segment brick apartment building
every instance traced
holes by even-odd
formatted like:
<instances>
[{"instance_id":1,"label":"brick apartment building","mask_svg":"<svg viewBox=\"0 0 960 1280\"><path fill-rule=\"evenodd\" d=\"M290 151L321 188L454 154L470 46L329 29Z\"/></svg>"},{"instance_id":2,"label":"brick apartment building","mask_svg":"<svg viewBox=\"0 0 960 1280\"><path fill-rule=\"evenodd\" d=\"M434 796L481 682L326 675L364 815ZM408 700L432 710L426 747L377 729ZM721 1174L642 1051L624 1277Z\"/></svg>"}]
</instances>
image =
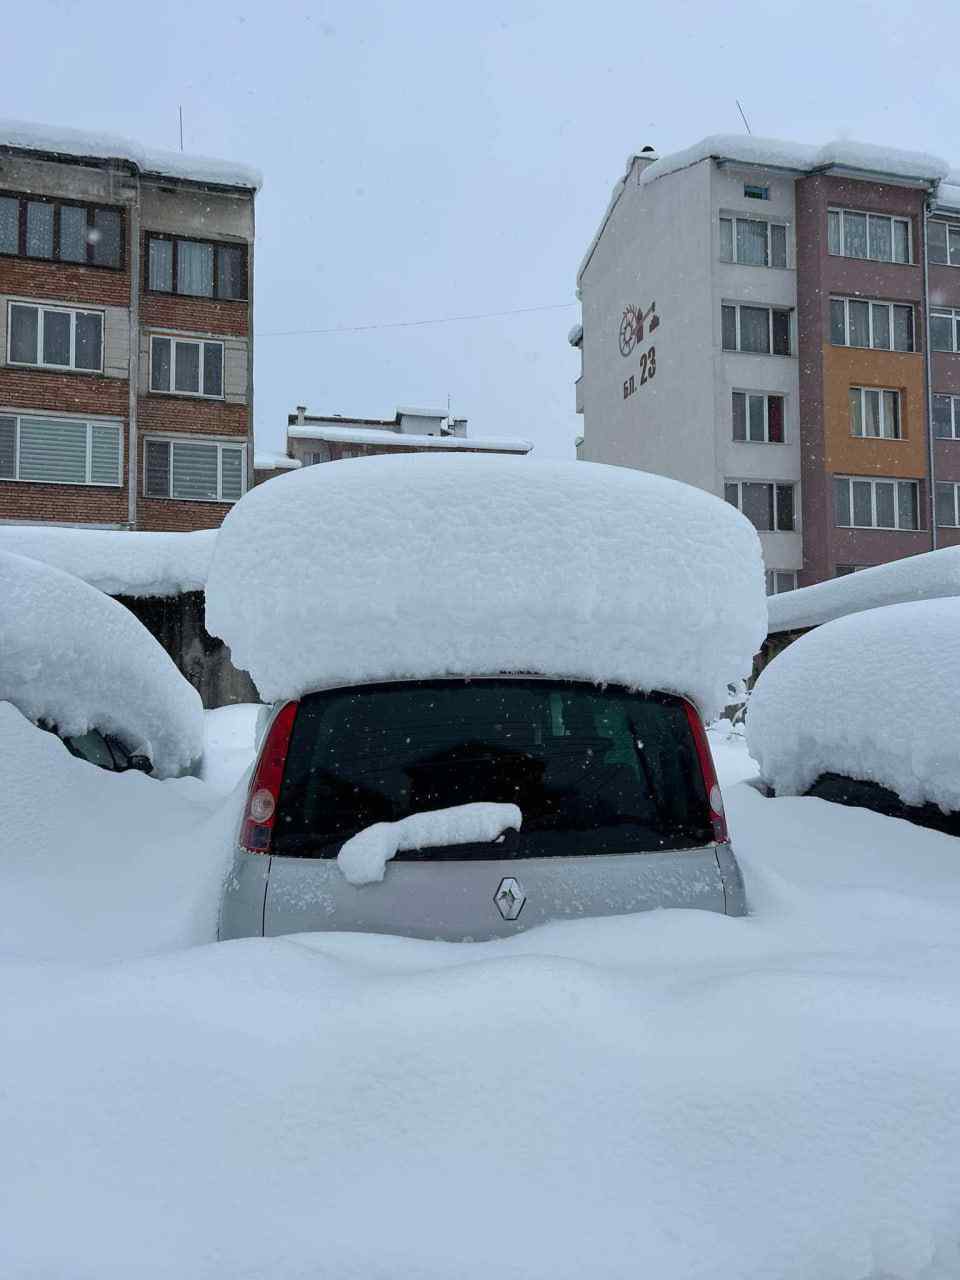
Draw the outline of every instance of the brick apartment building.
<instances>
[{"instance_id":1,"label":"brick apartment building","mask_svg":"<svg viewBox=\"0 0 960 1280\"><path fill-rule=\"evenodd\" d=\"M440 409L399 408L392 419L347 418L340 415L308 415L304 405L288 416L286 455L259 455L263 465L257 464L257 482L269 479L287 469L356 457L415 452L495 453L525 455L533 449L532 443L526 439L501 437L470 437L467 432L467 419L453 418Z\"/></svg>"},{"instance_id":2,"label":"brick apartment building","mask_svg":"<svg viewBox=\"0 0 960 1280\"><path fill-rule=\"evenodd\" d=\"M253 347L252 340L254 201L261 180L252 169L178 154L149 152L123 139L0 122L0 521L150 530L190 530L218 526L228 508L252 482Z\"/></svg>"},{"instance_id":3,"label":"brick apartment building","mask_svg":"<svg viewBox=\"0 0 960 1280\"><path fill-rule=\"evenodd\" d=\"M785 590L960 541L960 177L931 155L842 142L818 147L738 136L709 138L684 152L660 159L649 149L631 158L577 276L583 321L569 335L583 362L576 398L585 425L577 456L659 472L702 487L738 505L759 529L771 591Z\"/></svg>"}]
</instances>

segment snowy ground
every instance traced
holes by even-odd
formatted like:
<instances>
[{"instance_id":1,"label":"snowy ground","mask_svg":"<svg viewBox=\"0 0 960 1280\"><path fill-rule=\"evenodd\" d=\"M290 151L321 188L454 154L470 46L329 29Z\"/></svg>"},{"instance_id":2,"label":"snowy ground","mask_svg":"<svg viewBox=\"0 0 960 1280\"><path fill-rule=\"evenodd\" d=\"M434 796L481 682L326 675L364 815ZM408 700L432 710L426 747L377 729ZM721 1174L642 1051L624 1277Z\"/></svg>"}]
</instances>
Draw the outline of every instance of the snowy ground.
<instances>
[{"instance_id":1,"label":"snowy ground","mask_svg":"<svg viewBox=\"0 0 960 1280\"><path fill-rule=\"evenodd\" d=\"M547 926L508 942L458 946L348 934L195 946L209 936L236 803L224 791L242 770L244 715L218 715L207 730L222 747L204 782L103 775L0 709L0 747L9 775L2 793L0 984L0 1274L7 1280L379 1278L630 1277L792 1280L939 1280L960 1276L960 1109L953 1102L960 1065L960 848L955 840L890 819L809 799L767 800L739 781L755 773L741 739L711 735L754 914L740 921L689 911Z\"/></svg>"}]
</instances>

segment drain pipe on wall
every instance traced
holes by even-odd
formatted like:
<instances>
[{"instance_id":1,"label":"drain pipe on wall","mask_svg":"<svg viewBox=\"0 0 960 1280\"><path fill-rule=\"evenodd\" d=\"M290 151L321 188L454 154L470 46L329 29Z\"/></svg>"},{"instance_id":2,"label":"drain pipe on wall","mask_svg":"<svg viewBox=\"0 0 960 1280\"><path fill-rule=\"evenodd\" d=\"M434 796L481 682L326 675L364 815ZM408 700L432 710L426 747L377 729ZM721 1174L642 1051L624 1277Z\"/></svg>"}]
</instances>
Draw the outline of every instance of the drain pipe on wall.
<instances>
[{"instance_id":1,"label":"drain pipe on wall","mask_svg":"<svg viewBox=\"0 0 960 1280\"><path fill-rule=\"evenodd\" d=\"M140 239L141 233L141 181L139 169L134 176L135 196L129 207L129 248L130 294L129 325L130 345L128 363L128 430L127 453L128 501L128 522L131 529L138 528L137 502L139 485L138 408L140 365L140 309L141 265Z\"/></svg>"},{"instance_id":2,"label":"drain pipe on wall","mask_svg":"<svg viewBox=\"0 0 960 1280\"><path fill-rule=\"evenodd\" d=\"M927 404L927 440L929 483L929 502L931 541L931 550L937 550L935 462L933 419L931 331L928 259L927 247L928 239L928 222L930 210L930 201L928 197L924 202L923 223L923 299L925 323L924 346L925 391Z\"/></svg>"}]
</instances>

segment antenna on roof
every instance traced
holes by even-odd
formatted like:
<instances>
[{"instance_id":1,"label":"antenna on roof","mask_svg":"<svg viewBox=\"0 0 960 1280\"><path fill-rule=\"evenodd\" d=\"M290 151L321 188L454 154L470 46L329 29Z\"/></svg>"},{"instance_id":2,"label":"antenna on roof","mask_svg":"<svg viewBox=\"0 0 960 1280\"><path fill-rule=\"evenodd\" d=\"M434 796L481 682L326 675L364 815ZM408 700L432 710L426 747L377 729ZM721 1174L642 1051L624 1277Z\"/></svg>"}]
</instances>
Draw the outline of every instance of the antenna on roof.
<instances>
[{"instance_id":1,"label":"antenna on roof","mask_svg":"<svg viewBox=\"0 0 960 1280\"><path fill-rule=\"evenodd\" d=\"M737 107L747 131L752 137L752 131L748 121L745 115L742 107L738 99L735 99Z\"/></svg>"},{"instance_id":2,"label":"antenna on roof","mask_svg":"<svg viewBox=\"0 0 960 1280\"><path fill-rule=\"evenodd\" d=\"M182 105L178 106L179 118L179 147L181 154L183 151L183 116Z\"/></svg>"}]
</instances>

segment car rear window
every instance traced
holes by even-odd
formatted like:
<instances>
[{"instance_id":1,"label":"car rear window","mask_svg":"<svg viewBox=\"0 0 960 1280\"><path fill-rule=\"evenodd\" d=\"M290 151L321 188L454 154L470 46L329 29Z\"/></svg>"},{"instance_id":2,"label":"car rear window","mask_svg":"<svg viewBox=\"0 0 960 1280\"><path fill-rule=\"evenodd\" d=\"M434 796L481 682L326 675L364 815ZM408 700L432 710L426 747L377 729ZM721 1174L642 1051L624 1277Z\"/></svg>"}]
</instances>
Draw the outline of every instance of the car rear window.
<instances>
[{"instance_id":1,"label":"car rear window","mask_svg":"<svg viewBox=\"0 0 960 1280\"><path fill-rule=\"evenodd\" d=\"M290 742L274 830L273 851L280 855L334 857L346 839L373 823L395 821L416 813L475 802L515 803L522 810L522 829L493 843L404 852L399 859L517 858L650 851L702 846L712 839L707 797L684 705L678 698L582 684L523 679L388 684L315 693L301 699Z\"/></svg>"}]
</instances>

